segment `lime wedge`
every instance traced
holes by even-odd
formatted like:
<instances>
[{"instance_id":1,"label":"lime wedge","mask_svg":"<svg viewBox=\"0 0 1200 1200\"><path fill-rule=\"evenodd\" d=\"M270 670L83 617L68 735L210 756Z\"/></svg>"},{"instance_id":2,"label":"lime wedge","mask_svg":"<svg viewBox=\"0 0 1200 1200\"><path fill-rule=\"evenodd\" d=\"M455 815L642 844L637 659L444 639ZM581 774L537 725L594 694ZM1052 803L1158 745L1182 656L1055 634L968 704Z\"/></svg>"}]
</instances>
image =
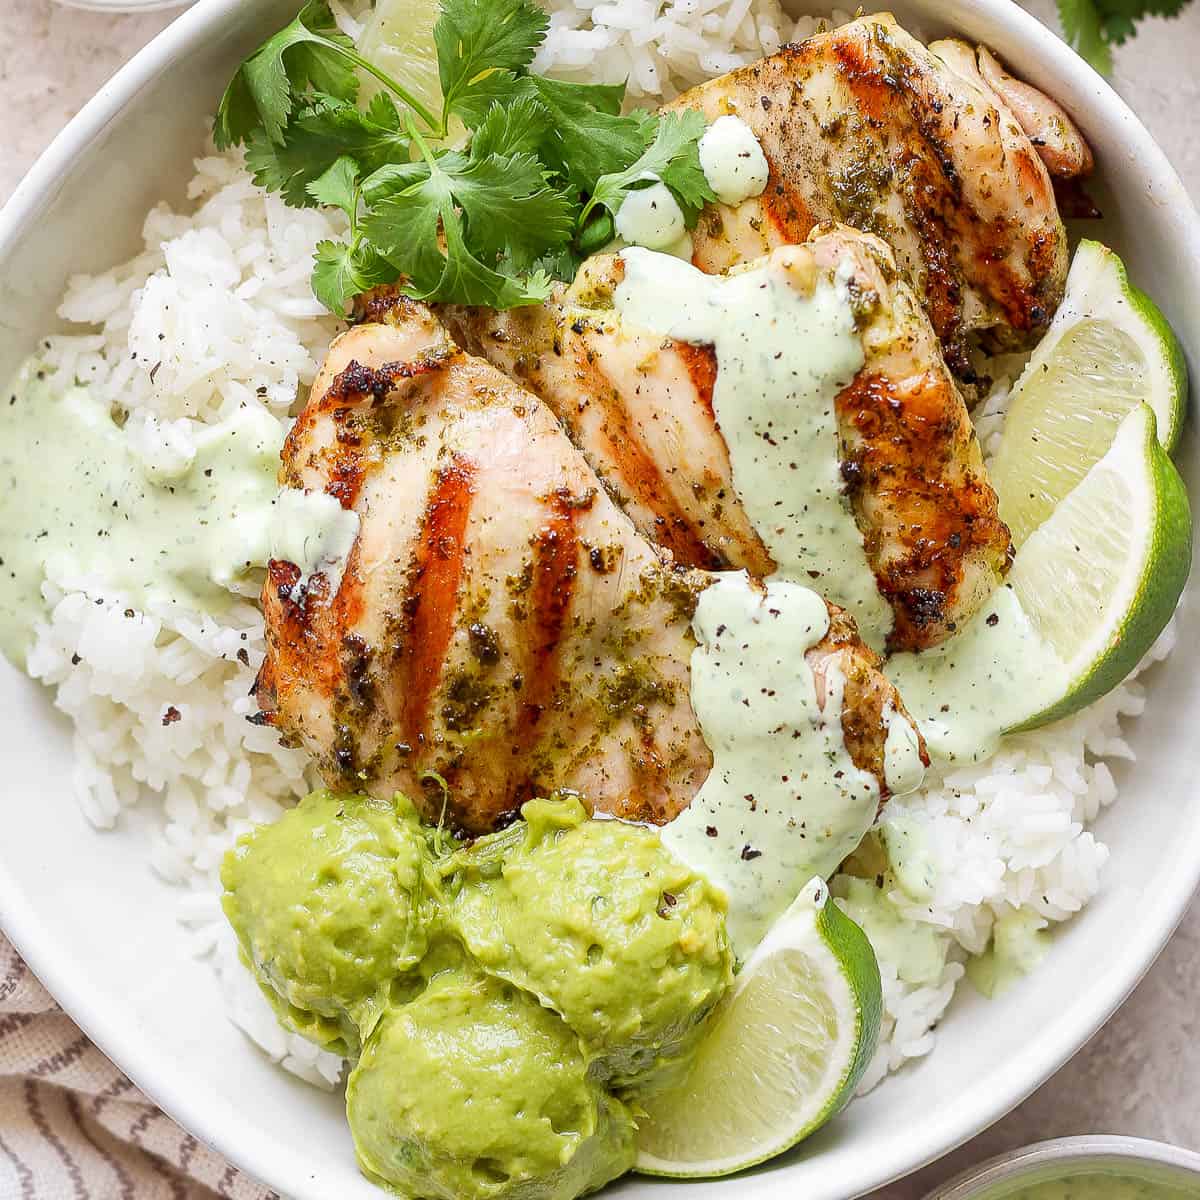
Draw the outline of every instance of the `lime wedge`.
<instances>
[{"instance_id":1,"label":"lime wedge","mask_svg":"<svg viewBox=\"0 0 1200 1200\"><path fill-rule=\"evenodd\" d=\"M863 931L834 904L823 881L814 878L762 942L715 1013L687 1077L675 1087L642 1100L646 1116L638 1118L638 1157L635 1169L643 1173L676 1177L716 1177L733 1173L780 1154L819 1128L849 1101L877 1046L882 1002L880 978L875 955Z\"/></svg>"},{"instance_id":2,"label":"lime wedge","mask_svg":"<svg viewBox=\"0 0 1200 1200\"><path fill-rule=\"evenodd\" d=\"M1185 486L1156 434L1155 413L1144 403L1131 412L1120 425L1110 448L1045 522L1032 532L1017 555L1008 581L1027 617L1063 663L1063 689L1053 701L1014 728L1032 728L1066 716L1112 690L1136 666L1171 617L1187 578L1191 560L1191 520Z\"/></svg>"},{"instance_id":3,"label":"lime wedge","mask_svg":"<svg viewBox=\"0 0 1200 1200\"><path fill-rule=\"evenodd\" d=\"M404 87L435 114L441 111L442 98L433 30L440 14L438 0L378 0L358 40L357 47L360 54ZM375 77L361 71L361 97L364 102L384 87Z\"/></svg>"},{"instance_id":4,"label":"lime wedge","mask_svg":"<svg viewBox=\"0 0 1200 1200\"><path fill-rule=\"evenodd\" d=\"M1120 257L1095 241L1082 241L1074 257L1062 306L1013 390L999 450L989 468L1000 502L1000 515L1010 527L1016 547L1020 547L1108 449L1123 419L1143 402L1154 410L1160 441L1169 453L1178 439L1186 408L1187 376L1181 348L1164 317L1147 296L1131 284Z\"/></svg>"}]
</instances>

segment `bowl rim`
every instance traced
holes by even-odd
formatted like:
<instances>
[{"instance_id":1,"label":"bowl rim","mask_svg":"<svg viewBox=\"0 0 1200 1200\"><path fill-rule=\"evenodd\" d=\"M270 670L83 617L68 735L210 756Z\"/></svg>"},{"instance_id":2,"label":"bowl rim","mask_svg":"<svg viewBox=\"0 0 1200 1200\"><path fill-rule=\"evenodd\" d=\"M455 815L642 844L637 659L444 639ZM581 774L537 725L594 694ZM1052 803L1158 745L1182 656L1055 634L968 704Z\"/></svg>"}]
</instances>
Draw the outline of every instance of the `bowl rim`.
<instances>
[{"instance_id":1,"label":"bowl rim","mask_svg":"<svg viewBox=\"0 0 1200 1200\"><path fill-rule=\"evenodd\" d=\"M1200 1154L1165 1142L1121 1135L1100 1134L1065 1137L1034 1143L993 1157L978 1165L968 1168L928 1195L924 1200L970 1200L995 1184L1029 1175L1050 1164L1077 1165L1092 1163L1106 1166L1123 1163L1172 1168L1200 1183Z\"/></svg>"},{"instance_id":2,"label":"bowl rim","mask_svg":"<svg viewBox=\"0 0 1200 1200\"><path fill-rule=\"evenodd\" d=\"M863 1169L851 1195L861 1195L913 1172L950 1152L1007 1114L1077 1053L1123 1003L1156 959L1178 925L1200 883L1200 819L1177 840L1178 862L1172 881L1141 925L1141 937L1114 955L1104 979L1071 1012L1071 1019L1046 1030L1036 1057L1032 1049L999 1068L988 1095L960 1104L933 1136L913 1137L903 1151L879 1156ZM88 1009L86 980L50 941L43 942L34 905L4 870L0 869L0 925L30 968L83 1031L149 1097L182 1126L255 1179L303 1193L303 1177L290 1161L294 1148L274 1139L244 1139L235 1114L220 1114L190 1098L185 1082L171 1077L126 1022L102 1018ZM114 121L137 94L254 0L198 0L117 71L50 143L0 210L0 262L58 190L81 152ZM961 10L1004 30L1056 71L1064 92L1086 98L1091 114L1106 127L1119 131L1119 140L1154 183L1172 229L1181 238L1176 253L1189 260L1200 279L1200 214L1162 149L1112 86L1063 42L1056 33L1012 0L950 0L944 7L944 23L952 26ZM1193 362L1200 356L1199 345L1193 348Z\"/></svg>"}]
</instances>

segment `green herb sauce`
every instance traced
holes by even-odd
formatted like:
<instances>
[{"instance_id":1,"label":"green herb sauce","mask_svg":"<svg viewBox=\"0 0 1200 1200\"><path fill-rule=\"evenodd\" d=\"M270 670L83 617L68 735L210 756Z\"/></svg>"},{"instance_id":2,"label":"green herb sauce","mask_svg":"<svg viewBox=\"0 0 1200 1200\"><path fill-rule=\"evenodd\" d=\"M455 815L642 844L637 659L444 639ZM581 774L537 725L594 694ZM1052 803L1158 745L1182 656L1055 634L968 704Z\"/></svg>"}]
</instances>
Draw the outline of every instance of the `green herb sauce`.
<instances>
[{"instance_id":1,"label":"green herb sauce","mask_svg":"<svg viewBox=\"0 0 1200 1200\"><path fill-rule=\"evenodd\" d=\"M272 557L295 562L305 574L323 570L335 585L358 528L357 516L326 495L278 489L277 478L283 429L275 418L260 408L245 407L212 426L180 421L144 428L134 416L119 425L109 408L83 386L58 394L34 364L23 370L0 413L0 649L14 661L23 661L37 622L47 615L41 591L48 569L113 590L138 607L177 606L192 611L221 612L236 593L255 595L262 581L256 574Z\"/></svg>"},{"instance_id":2,"label":"green herb sauce","mask_svg":"<svg viewBox=\"0 0 1200 1200\"><path fill-rule=\"evenodd\" d=\"M1028 618L1011 586L999 587L963 630L940 646L919 653L896 654L888 661L887 672L925 736L930 753L946 763L979 762L994 753L1004 732L1058 697L1065 666Z\"/></svg>"},{"instance_id":3,"label":"green herb sauce","mask_svg":"<svg viewBox=\"0 0 1200 1200\"><path fill-rule=\"evenodd\" d=\"M1061 1200L1192 1200L1200 1195L1200 1184L1186 1188L1142 1178L1099 1170L1081 1172L1062 1178L1040 1181L1010 1192L996 1192L996 1200Z\"/></svg>"},{"instance_id":4,"label":"green herb sauce","mask_svg":"<svg viewBox=\"0 0 1200 1200\"><path fill-rule=\"evenodd\" d=\"M700 643L691 659L691 695L698 719L714 757L713 770L690 806L661 832L665 845L729 894L729 936L735 952L744 959L811 878L829 876L861 840L875 819L880 793L875 776L856 767L845 747L841 722L843 679L835 669L826 672L824 708L818 705L815 680L805 653L825 636L829 622L827 606L816 593L796 583L773 579L760 591L743 572L721 575L700 597L693 627Z\"/></svg>"},{"instance_id":5,"label":"green herb sauce","mask_svg":"<svg viewBox=\"0 0 1200 1200\"><path fill-rule=\"evenodd\" d=\"M691 698L715 765L691 806L662 832L665 844L729 893L729 937L739 957L748 954L811 878L830 876L875 821L881 792L875 776L857 767L846 750L842 726L842 676L833 665L824 674L821 704L807 654L829 631L828 609L818 592L853 612L866 638L881 646L893 619L876 585L854 517L842 494L834 402L865 361L844 280L800 277L786 253L726 277L708 276L675 259L635 248L624 251L625 277L613 300L624 321L681 339L714 345L718 366L712 406L730 452L735 488L778 567L763 589L742 573L724 573L700 596L693 627L699 642L691 661ZM916 733L905 719L889 710L884 760L888 787L900 793L918 787L923 775Z\"/></svg>"}]
</instances>

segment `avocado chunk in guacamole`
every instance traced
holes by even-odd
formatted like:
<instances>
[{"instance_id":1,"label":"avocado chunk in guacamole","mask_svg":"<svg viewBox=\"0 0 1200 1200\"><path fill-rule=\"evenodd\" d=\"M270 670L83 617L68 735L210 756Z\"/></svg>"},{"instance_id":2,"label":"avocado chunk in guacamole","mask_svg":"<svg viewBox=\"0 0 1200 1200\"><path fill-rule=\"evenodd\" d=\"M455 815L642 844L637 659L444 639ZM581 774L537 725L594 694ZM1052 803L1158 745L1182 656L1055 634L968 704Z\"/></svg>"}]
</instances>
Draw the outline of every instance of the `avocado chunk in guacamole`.
<instances>
[{"instance_id":1,"label":"avocado chunk in guacamole","mask_svg":"<svg viewBox=\"0 0 1200 1200\"><path fill-rule=\"evenodd\" d=\"M517 987L487 975L466 960L435 973L417 999L387 1011L369 1038L347 1085L347 1112L361 1166L369 1176L405 1196L451 1200L568 1200L599 1187L628 1170L634 1161L634 1130L629 1111L590 1075L578 1039L561 1019Z\"/></svg>"},{"instance_id":2,"label":"avocado chunk in guacamole","mask_svg":"<svg viewBox=\"0 0 1200 1200\"><path fill-rule=\"evenodd\" d=\"M429 858L425 838L414 809L402 796L390 804L364 796L314 792L272 824L259 827L239 840L223 864L224 908L244 954L282 1023L318 1043L342 1053L357 1053L361 1029L369 1029L385 1001L392 979L420 963L437 913L428 885Z\"/></svg>"},{"instance_id":3,"label":"avocado chunk in guacamole","mask_svg":"<svg viewBox=\"0 0 1200 1200\"><path fill-rule=\"evenodd\" d=\"M684 1062L697 1040L703 1020L724 993L731 979L733 961L726 934L724 896L664 848L653 830L613 820L590 820L579 800L533 800L522 808L523 823L483 838L442 865L448 924L483 970L519 986L559 1014L579 1036L593 1061L592 1070L616 1089L646 1088L669 1081L671 1067Z\"/></svg>"}]
</instances>

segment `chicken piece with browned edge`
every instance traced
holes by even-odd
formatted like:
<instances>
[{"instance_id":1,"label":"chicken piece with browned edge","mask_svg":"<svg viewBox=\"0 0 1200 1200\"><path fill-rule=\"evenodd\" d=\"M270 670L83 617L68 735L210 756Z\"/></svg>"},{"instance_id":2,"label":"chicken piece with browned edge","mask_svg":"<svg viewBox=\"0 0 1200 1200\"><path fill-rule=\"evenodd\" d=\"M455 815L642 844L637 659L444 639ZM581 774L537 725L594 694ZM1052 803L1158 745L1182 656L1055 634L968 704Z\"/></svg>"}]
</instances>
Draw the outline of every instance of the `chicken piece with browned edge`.
<instances>
[{"instance_id":1,"label":"chicken piece with browned edge","mask_svg":"<svg viewBox=\"0 0 1200 1200\"><path fill-rule=\"evenodd\" d=\"M329 493L360 516L359 533L334 596L323 573L302 582L296 565L273 560L263 595L268 651L255 689L264 720L314 753L329 784L389 797L398 789L413 797L428 817L476 833L503 825L525 799L561 788L576 789L596 809L661 824L686 807L710 770L711 758L690 705L689 676L695 598L711 577L663 561L611 500L545 406L487 364L460 351L424 307L394 295L374 298L376 320L350 330L335 342L284 448L283 483ZM842 726L854 761L883 781L884 709L901 703L845 615L831 609L831 632L811 653L815 674L835 663L846 678Z\"/></svg>"},{"instance_id":2,"label":"chicken piece with browned edge","mask_svg":"<svg viewBox=\"0 0 1200 1200\"><path fill-rule=\"evenodd\" d=\"M710 121L732 112L748 124L759 139L771 171L765 192L732 208L715 202L704 211L694 236L694 264L717 273L766 253L779 244L803 242L818 223L838 221L877 235L894 248L902 271L919 295L957 375L972 378L967 334L989 330L996 343L1013 349L1030 345L1045 331L1064 294L1069 248L1046 161L1056 172L1079 173L1090 168L1090 156L1072 125L1074 156L1035 146L1022 124L1041 132L1048 100L1006 74L985 50L978 66L973 53L940 55L905 32L888 13L859 18L686 92L667 107L699 109Z\"/></svg>"},{"instance_id":3,"label":"chicken piece with browned edge","mask_svg":"<svg viewBox=\"0 0 1200 1200\"><path fill-rule=\"evenodd\" d=\"M1008 570L1012 548L964 401L940 353L939 343L911 288L900 279L889 247L871 236L841 225L817 230L807 244L778 253L810 255L816 272L847 279L866 362L837 400L838 445L831 441L879 591L893 607L890 649L923 649L946 639L981 605ZM740 567L763 577L775 567L738 497L728 449L713 408L713 388L719 367L711 347L693 345L630 326L611 308L624 269L620 254L590 258L573 285L544 306L500 313L487 309L446 309L442 315L463 346L489 360L544 399L615 498L645 536L669 549L679 562L698 567Z\"/></svg>"}]
</instances>

